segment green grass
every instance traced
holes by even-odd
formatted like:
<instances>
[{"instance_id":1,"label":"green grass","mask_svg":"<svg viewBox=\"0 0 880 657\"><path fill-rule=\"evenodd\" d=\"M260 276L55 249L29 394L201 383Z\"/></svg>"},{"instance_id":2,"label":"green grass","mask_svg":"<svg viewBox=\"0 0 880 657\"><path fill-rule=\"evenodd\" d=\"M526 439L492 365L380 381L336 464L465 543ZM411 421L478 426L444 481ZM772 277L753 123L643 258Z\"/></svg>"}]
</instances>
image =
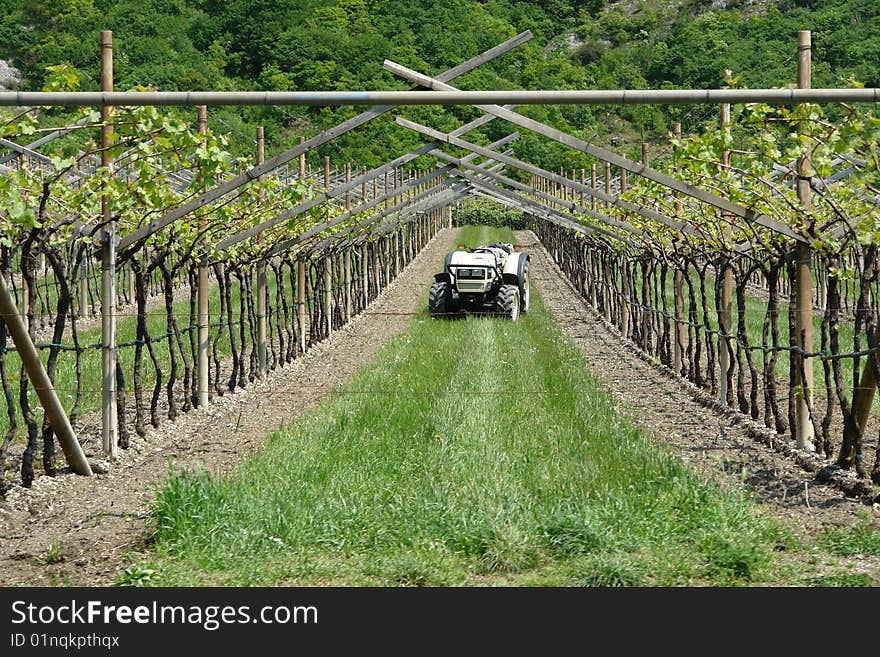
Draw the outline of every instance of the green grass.
<instances>
[{"instance_id":1,"label":"green grass","mask_svg":"<svg viewBox=\"0 0 880 657\"><path fill-rule=\"evenodd\" d=\"M532 312L513 323L493 317L446 321L429 319L424 302L408 333L387 344L375 361L324 403L272 435L264 447L229 476L174 472L153 501L152 552L121 574L119 584L138 582L153 585L558 585L593 586L738 585L760 582L772 570L773 548L781 535L773 523L754 514L752 504L734 491L705 484L615 412L612 399L598 388L579 352L565 340L536 293ZM471 245L501 238L512 241L510 234L467 228L458 240Z\"/></svg>"},{"instance_id":2,"label":"green grass","mask_svg":"<svg viewBox=\"0 0 880 657\"><path fill-rule=\"evenodd\" d=\"M867 555L880 556L880 523L873 522L869 513L864 513L860 519L860 523L854 527L828 529L822 533L819 539L819 544L832 553L840 556Z\"/></svg>"}]
</instances>

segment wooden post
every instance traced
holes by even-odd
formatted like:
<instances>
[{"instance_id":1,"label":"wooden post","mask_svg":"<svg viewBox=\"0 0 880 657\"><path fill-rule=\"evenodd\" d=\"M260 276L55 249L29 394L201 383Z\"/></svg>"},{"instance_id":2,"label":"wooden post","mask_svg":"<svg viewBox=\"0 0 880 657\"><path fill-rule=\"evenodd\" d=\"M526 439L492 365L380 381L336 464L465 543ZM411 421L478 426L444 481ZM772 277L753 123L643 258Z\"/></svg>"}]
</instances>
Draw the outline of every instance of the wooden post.
<instances>
[{"instance_id":1,"label":"wooden post","mask_svg":"<svg viewBox=\"0 0 880 657\"><path fill-rule=\"evenodd\" d=\"M306 331L306 262L300 258L297 262L297 316L300 339L300 350L304 355L307 346Z\"/></svg>"},{"instance_id":2,"label":"wooden post","mask_svg":"<svg viewBox=\"0 0 880 657\"><path fill-rule=\"evenodd\" d=\"M652 260L648 262L648 266L643 269L642 288L643 305L645 306L642 315L642 334L643 348L646 352L651 353L652 337L652 319L651 311L653 310L649 301L651 292L650 277L655 263L653 261L653 253L651 253ZM648 166L648 147L647 143L642 143L641 157L643 166Z\"/></svg>"},{"instance_id":3,"label":"wooden post","mask_svg":"<svg viewBox=\"0 0 880 657\"><path fill-rule=\"evenodd\" d=\"M324 156L324 190L329 192L330 186L330 156Z\"/></svg>"},{"instance_id":4,"label":"wooden post","mask_svg":"<svg viewBox=\"0 0 880 657\"><path fill-rule=\"evenodd\" d=\"M345 192L345 207L346 211L351 211L351 190ZM345 168L345 182L350 184L351 180L351 163L346 163Z\"/></svg>"},{"instance_id":5,"label":"wooden post","mask_svg":"<svg viewBox=\"0 0 880 657\"><path fill-rule=\"evenodd\" d=\"M299 179L304 180L306 176L306 155L304 150L299 156ZM300 145L304 144L305 140L304 136L301 135L299 138Z\"/></svg>"},{"instance_id":6,"label":"wooden post","mask_svg":"<svg viewBox=\"0 0 880 657\"><path fill-rule=\"evenodd\" d=\"M612 194L611 171L611 164L605 161L604 166L605 179L604 181L605 191L608 196ZM606 202L606 207L610 207L610 203Z\"/></svg>"},{"instance_id":7,"label":"wooden post","mask_svg":"<svg viewBox=\"0 0 880 657\"><path fill-rule=\"evenodd\" d=\"M29 328L28 314L29 308L30 286L26 280L22 279L21 284L21 295L20 314L26 328Z\"/></svg>"},{"instance_id":8,"label":"wooden post","mask_svg":"<svg viewBox=\"0 0 880 657\"><path fill-rule=\"evenodd\" d=\"M129 265L126 269L127 278L128 286L128 296L130 304L135 304L136 292L135 278L135 274L133 268Z\"/></svg>"},{"instance_id":9,"label":"wooden post","mask_svg":"<svg viewBox=\"0 0 880 657\"><path fill-rule=\"evenodd\" d=\"M363 308L366 309L369 303L369 283L370 279L369 274L368 250L365 244L361 249L361 270L362 284Z\"/></svg>"},{"instance_id":10,"label":"wooden post","mask_svg":"<svg viewBox=\"0 0 880 657\"><path fill-rule=\"evenodd\" d=\"M88 267L90 258L89 253L89 247L85 245L83 252L79 273L79 319L88 317L90 313L89 309L88 294Z\"/></svg>"},{"instance_id":11,"label":"wooden post","mask_svg":"<svg viewBox=\"0 0 880 657\"><path fill-rule=\"evenodd\" d=\"M345 249L343 258L344 296L345 301L344 306L344 319L347 323L351 318L353 313L351 264L351 247ZM346 162L345 169L345 182L350 184L352 175L351 164ZM345 200L345 207L347 212L351 210L351 193L346 191Z\"/></svg>"},{"instance_id":12,"label":"wooden post","mask_svg":"<svg viewBox=\"0 0 880 657\"><path fill-rule=\"evenodd\" d=\"M718 341L719 362L720 374L719 397L722 404L729 404L732 400L733 391L728 388L728 371L731 365L730 348L730 338L724 337L731 334L732 328L733 282L733 271L728 259L728 253L722 260L722 271L715 274L722 276L719 322L719 330L721 334ZM721 106L720 123L722 130L728 130L730 125L730 104L724 102ZM730 215L722 211L722 229L726 243L729 235L729 227ZM722 166L726 169L730 164L730 152L726 150L722 155ZM726 71L726 79L730 80L730 71ZM724 248L729 248L725 243Z\"/></svg>"},{"instance_id":13,"label":"wooden post","mask_svg":"<svg viewBox=\"0 0 880 657\"><path fill-rule=\"evenodd\" d=\"M812 353L814 348L813 331L813 303L811 265L812 252L809 244L798 241L795 246L796 278L796 334L791 342L807 353ZM810 414L813 390L813 359L792 351L792 364L796 367L795 380L798 389L795 396L796 412L795 438L800 449L814 451L814 429ZM797 190L801 209L807 214L811 209L811 196L810 179L813 173L811 163L811 148L806 144L804 154L797 161L798 173ZM798 33L798 88L807 89L811 88L811 31L801 29ZM798 129L801 135L810 127L803 123Z\"/></svg>"},{"instance_id":14,"label":"wooden post","mask_svg":"<svg viewBox=\"0 0 880 657\"><path fill-rule=\"evenodd\" d=\"M367 203L367 181L365 177L363 177L361 185L361 204ZM367 171L367 167L363 165L361 175L366 176Z\"/></svg>"},{"instance_id":15,"label":"wooden post","mask_svg":"<svg viewBox=\"0 0 880 657\"><path fill-rule=\"evenodd\" d=\"M268 374L267 337L268 302L266 262L261 259L257 264L256 270L257 278L257 331L258 371L261 378ZM263 164L265 159L265 151L264 130L263 126L257 126L257 146L256 161L257 165ZM262 232L258 239L259 244L263 242Z\"/></svg>"},{"instance_id":16,"label":"wooden post","mask_svg":"<svg viewBox=\"0 0 880 657\"><path fill-rule=\"evenodd\" d=\"M630 287L628 266L624 258L621 261L621 275L623 292L621 304L621 332L624 338L629 338L630 318L630 310L629 306L630 296Z\"/></svg>"},{"instance_id":17,"label":"wooden post","mask_svg":"<svg viewBox=\"0 0 880 657\"><path fill-rule=\"evenodd\" d=\"M20 359L42 405L46 417L58 438L68 464L76 474L89 476L93 474L89 464L77 439L64 408L60 402L23 320L2 271L0 274L0 318L5 322Z\"/></svg>"},{"instance_id":18,"label":"wooden post","mask_svg":"<svg viewBox=\"0 0 880 657\"><path fill-rule=\"evenodd\" d=\"M684 319L685 315L683 271L677 266L674 273L674 297L675 319L675 331L673 343L673 365L676 375L681 375L683 365L684 351L687 338L686 325ZM682 212L682 205L679 194L675 193L674 207L676 212L676 216L680 216ZM677 141L681 139L681 123L673 123L673 132ZM678 165L676 160L676 172L678 169Z\"/></svg>"},{"instance_id":19,"label":"wooden post","mask_svg":"<svg viewBox=\"0 0 880 657\"><path fill-rule=\"evenodd\" d=\"M581 168L580 173L580 182L582 186L586 186L586 172L584 168ZM582 188L580 195L580 205L583 207L586 201L586 197L585 193Z\"/></svg>"},{"instance_id":20,"label":"wooden post","mask_svg":"<svg viewBox=\"0 0 880 657\"><path fill-rule=\"evenodd\" d=\"M207 253L202 253L198 271L197 309L198 313L198 369L197 390L198 406L203 409L208 407L210 395L210 348L209 285L209 269L207 263ZM198 133L204 136L207 132L207 106L198 106ZM200 220L204 229L206 218Z\"/></svg>"},{"instance_id":21,"label":"wooden post","mask_svg":"<svg viewBox=\"0 0 880 657\"><path fill-rule=\"evenodd\" d=\"M332 301L333 303L332 288L333 279L331 271L333 256L329 254L324 257L323 264L323 292L324 310L327 335L328 339L332 334L333 329L332 322Z\"/></svg>"},{"instance_id":22,"label":"wooden post","mask_svg":"<svg viewBox=\"0 0 880 657\"><path fill-rule=\"evenodd\" d=\"M597 168L595 163L590 165L591 184L591 188L596 190L597 186ZM591 210L596 213L597 210L597 200L595 196L591 196Z\"/></svg>"},{"instance_id":23,"label":"wooden post","mask_svg":"<svg viewBox=\"0 0 880 657\"><path fill-rule=\"evenodd\" d=\"M118 435L116 398L117 394L116 383L116 284L115 280L116 268L115 256L116 248L115 226L111 216L109 200L103 193L101 198L103 227L101 238L102 276L102 443L104 454L113 459L118 455ZM102 91L108 92L113 90L113 56L111 31L101 31L101 83ZM101 160L103 167L112 168L112 159L109 154L109 148L112 143L112 118L110 108L106 106L101 109L102 118L101 141L102 145Z\"/></svg>"}]
</instances>

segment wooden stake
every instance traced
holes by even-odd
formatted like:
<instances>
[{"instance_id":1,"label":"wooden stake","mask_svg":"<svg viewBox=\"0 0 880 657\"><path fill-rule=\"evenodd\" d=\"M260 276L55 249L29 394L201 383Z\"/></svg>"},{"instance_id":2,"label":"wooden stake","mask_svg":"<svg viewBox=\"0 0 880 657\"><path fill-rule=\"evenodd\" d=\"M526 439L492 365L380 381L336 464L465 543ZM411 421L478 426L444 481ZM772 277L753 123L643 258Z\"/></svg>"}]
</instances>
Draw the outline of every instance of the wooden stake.
<instances>
[{"instance_id":1,"label":"wooden stake","mask_svg":"<svg viewBox=\"0 0 880 657\"><path fill-rule=\"evenodd\" d=\"M597 189L597 168L595 163L590 165L591 186L593 189ZM595 196L591 196L591 210L595 213L597 210L597 200Z\"/></svg>"},{"instance_id":2,"label":"wooden stake","mask_svg":"<svg viewBox=\"0 0 880 657\"><path fill-rule=\"evenodd\" d=\"M361 249L361 268L363 303L363 308L366 309L369 303L369 293L370 289L369 280L370 279L369 274L368 250L365 244Z\"/></svg>"},{"instance_id":3,"label":"wooden stake","mask_svg":"<svg viewBox=\"0 0 880 657\"><path fill-rule=\"evenodd\" d=\"M728 372L731 365L730 338L724 337L732 333L733 277L733 271L726 255L722 265L722 272L716 272L722 276L719 322L720 335L718 342L720 377L719 396L721 403L729 405L733 403L733 393L728 384ZM720 125L723 130L728 130L730 125L730 104L724 103L721 107ZM732 216L722 211L722 225L726 243L729 238L729 223ZM725 151L722 155L722 166L726 169L730 164L730 151ZM726 71L726 80L730 79L731 71Z\"/></svg>"},{"instance_id":4,"label":"wooden stake","mask_svg":"<svg viewBox=\"0 0 880 657\"><path fill-rule=\"evenodd\" d=\"M608 196L611 196L612 192L611 171L611 164L605 161L604 166L605 179L604 181L605 191ZM610 207L610 203L606 202L606 207Z\"/></svg>"},{"instance_id":5,"label":"wooden stake","mask_svg":"<svg viewBox=\"0 0 880 657\"><path fill-rule=\"evenodd\" d=\"M580 182L582 186L586 186L586 172L584 168L580 168ZM583 207L586 201L585 197L585 193L582 189L580 192L580 205Z\"/></svg>"},{"instance_id":6,"label":"wooden stake","mask_svg":"<svg viewBox=\"0 0 880 657\"><path fill-rule=\"evenodd\" d=\"M621 303L621 332L624 338L629 338L630 318L630 310L629 306L630 296L630 286L628 265L625 260L622 260L621 273L623 293L623 297Z\"/></svg>"},{"instance_id":7,"label":"wooden stake","mask_svg":"<svg viewBox=\"0 0 880 657\"><path fill-rule=\"evenodd\" d=\"M256 271L257 275L257 319L258 325L257 329L258 371L261 378L268 374L267 345L267 295L267 280L266 263L263 259L257 263ZM258 126L256 136L257 147L256 160L257 165L263 164L265 159L265 151L264 130L263 126ZM265 240L261 233L257 241L261 243Z\"/></svg>"},{"instance_id":8,"label":"wooden stake","mask_svg":"<svg viewBox=\"0 0 880 657\"><path fill-rule=\"evenodd\" d=\"M328 339L332 334L333 329L332 320L332 308L333 302L332 281L332 255L328 255L324 257L323 266L324 310L327 335Z\"/></svg>"},{"instance_id":9,"label":"wooden stake","mask_svg":"<svg viewBox=\"0 0 880 657\"><path fill-rule=\"evenodd\" d=\"M116 399L116 368L117 356L116 349L116 244L115 225L110 212L109 198L103 194L101 199L103 226L101 237L102 273L102 443L104 454L114 460L118 454L118 429ZM102 91L113 91L113 44L111 31L101 31L101 81ZM102 119L101 139L102 147L101 159L103 167L112 168L113 163L109 153L113 134L111 110L106 106L101 109Z\"/></svg>"},{"instance_id":10,"label":"wooden stake","mask_svg":"<svg viewBox=\"0 0 880 657\"><path fill-rule=\"evenodd\" d=\"M198 373L197 388L198 406L203 409L208 407L210 396L210 341L209 290L209 269L207 263L207 254L203 252L198 270L197 308L198 312ZM198 133L204 136L207 132L207 106L198 106ZM205 228L205 220L204 216L201 220L201 227Z\"/></svg>"},{"instance_id":11,"label":"wooden stake","mask_svg":"<svg viewBox=\"0 0 880 657\"><path fill-rule=\"evenodd\" d=\"M811 354L814 348L813 329L813 301L811 267L812 252L809 243L798 242L795 246L796 279L796 335L791 342ZM813 390L813 358L792 352L792 364L796 368L795 379L799 392L795 394L796 414L795 438L800 449L815 451L813 424L810 415ZM811 89L811 32L807 30L798 31L798 88ZM811 195L810 180L812 172L810 147L806 145L804 154L798 161L798 176L797 191L802 210L807 214L811 209ZM802 136L809 125L799 125L799 132Z\"/></svg>"},{"instance_id":12,"label":"wooden stake","mask_svg":"<svg viewBox=\"0 0 880 657\"><path fill-rule=\"evenodd\" d=\"M351 164L346 162L345 169L345 182L350 183L352 178L351 173ZM346 211L351 211L351 194L350 190L345 192L345 207Z\"/></svg>"},{"instance_id":13,"label":"wooden stake","mask_svg":"<svg viewBox=\"0 0 880 657\"><path fill-rule=\"evenodd\" d=\"M88 287L89 251L89 247L84 247L79 273L79 305L80 319L88 317L90 313L88 298Z\"/></svg>"},{"instance_id":14,"label":"wooden stake","mask_svg":"<svg viewBox=\"0 0 880 657\"><path fill-rule=\"evenodd\" d=\"M303 355L306 351L307 346L306 331L306 262L300 258L297 262L297 317L299 329L300 341L300 350Z\"/></svg>"},{"instance_id":15,"label":"wooden stake","mask_svg":"<svg viewBox=\"0 0 880 657\"><path fill-rule=\"evenodd\" d=\"M673 365L676 375L681 375L682 371L685 346L687 341L687 329L685 324L684 286L683 271L677 267L674 273L675 334L673 342ZM682 215L682 209L680 196L676 191L674 205L677 217ZM677 141L681 139L681 124L677 122L673 124L673 133ZM676 159L676 171L678 171L678 164ZM676 146L674 152L678 150Z\"/></svg>"},{"instance_id":16,"label":"wooden stake","mask_svg":"<svg viewBox=\"0 0 880 657\"><path fill-rule=\"evenodd\" d=\"M93 473L74 432L64 408L60 402L34 344L31 340L4 275L0 271L0 316L5 322L20 359L40 401L47 419L55 432L64 453L66 461L76 474L91 476Z\"/></svg>"}]
</instances>

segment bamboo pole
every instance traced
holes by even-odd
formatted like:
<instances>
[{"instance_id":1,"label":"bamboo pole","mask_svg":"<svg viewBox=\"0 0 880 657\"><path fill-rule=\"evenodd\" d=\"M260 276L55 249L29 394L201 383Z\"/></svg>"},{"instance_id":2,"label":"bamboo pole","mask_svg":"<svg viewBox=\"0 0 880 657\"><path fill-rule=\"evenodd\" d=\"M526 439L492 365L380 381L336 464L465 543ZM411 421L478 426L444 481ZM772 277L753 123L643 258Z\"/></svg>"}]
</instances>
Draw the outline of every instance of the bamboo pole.
<instances>
[{"instance_id":1,"label":"bamboo pole","mask_svg":"<svg viewBox=\"0 0 880 657\"><path fill-rule=\"evenodd\" d=\"M814 348L813 331L813 309L811 265L812 252L809 243L799 242L795 244L796 278L796 335L792 342L808 353L812 353ZM796 417L795 438L800 449L815 451L813 423L810 414L813 390L813 358L792 351L792 363L795 368L797 389L795 397ZM805 214L811 211L811 196L810 179L813 173L811 163L811 148L806 144L804 154L797 162L798 172L797 191L801 208ZM801 29L798 33L798 89L809 89L811 85L811 31ZM797 128L801 137L809 126L804 124Z\"/></svg>"},{"instance_id":2,"label":"bamboo pole","mask_svg":"<svg viewBox=\"0 0 880 657\"><path fill-rule=\"evenodd\" d=\"M45 414L57 437L65 455L66 462L76 474L91 476L93 473L78 441L65 410L60 402L19 311L4 275L0 271L0 316L5 322L26 373L34 388Z\"/></svg>"},{"instance_id":3,"label":"bamboo pole","mask_svg":"<svg viewBox=\"0 0 880 657\"><path fill-rule=\"evenodd\" d=\"M306 177L306 155L305 150L299 154L299 179L303 181ZM305 138L301 135L299 138L299 143L301 147L305 142Z\"/></svg>"},{"instance_id":4,"label":"bamboo pole","mask_svg":"<svg viewBox=\"0 0 880 657\"><path fill-rule=\"evenodd\" d=\"M268 301L266 262L262 259L257 262L257 329L258 371L261 378L266 376L268 372L267 323L267 299ZM263 126L258 126L256 133L256 144L257 148L256 157L257 166L263 164L265 159L265 142ZM257 241L261 244L264 240L262 232Z\"/></svg>"},{"instance_id":5,"label":"bamboo pole","mask_svg":"<svg viewBox=\"0 0 880 657\"><path fill-rule=\"evenodd\" d=\"M101 198L103 229L101 234L102 284L102 444L104 454L113 459L118 456L118 429L116 399L116 294L116 245L115 224L111 216L109 199L103 192ZM112 31L101 31L101 86L103 91L108 92L113 91L113 50ZM113 163L109 150L112 143L112 118L109 107L102 107L101 141L102 145L101 159L102 167L111 168Z\"/></svg>"}]
</instances>

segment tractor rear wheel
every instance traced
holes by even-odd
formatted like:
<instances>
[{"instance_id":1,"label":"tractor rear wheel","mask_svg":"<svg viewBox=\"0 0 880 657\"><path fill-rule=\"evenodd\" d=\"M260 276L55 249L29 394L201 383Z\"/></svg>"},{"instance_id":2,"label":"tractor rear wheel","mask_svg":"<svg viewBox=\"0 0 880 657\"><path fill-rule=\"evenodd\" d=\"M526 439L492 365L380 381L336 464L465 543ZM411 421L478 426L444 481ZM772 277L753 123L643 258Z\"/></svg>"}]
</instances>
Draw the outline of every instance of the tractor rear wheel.
<instances>
[{"instance_id":1,"label":"tractor rear wheel","mask_svg":"<svg viewBox=\"0 0 880 657\"><path fill-rule=\"evenodd\" d=\"M520 313L520 293L518 285L502 285L495 299L495 313L510 319L512 321L516 321Z\"/></svg>"},{"instance_id":2,"label":"tractor rear wheel","mask_svg":"<svg viewBox=\"0 0 880 657\"><path fill-rule=\"evenodd\" d=\"M449 284L445 282L434 282L431 287L429 293L428 307L430 315L444 317L449 311Z\"/></svg>"}]
</instances>

